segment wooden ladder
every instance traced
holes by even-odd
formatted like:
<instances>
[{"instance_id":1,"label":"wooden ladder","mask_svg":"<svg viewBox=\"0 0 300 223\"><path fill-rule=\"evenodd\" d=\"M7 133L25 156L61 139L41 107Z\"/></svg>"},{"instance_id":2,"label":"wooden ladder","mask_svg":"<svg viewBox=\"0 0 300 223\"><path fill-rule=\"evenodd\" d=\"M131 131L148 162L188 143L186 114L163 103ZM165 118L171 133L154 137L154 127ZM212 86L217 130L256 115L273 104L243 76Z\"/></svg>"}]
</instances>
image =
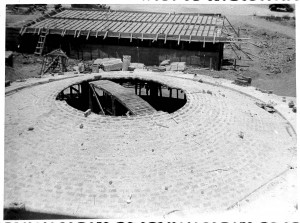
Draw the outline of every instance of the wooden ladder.
<instances>
[{"instance_id":1,"label":"wooden ladder","mask_svg":"<svg viewBox=\"0 0 300 223\"><path fill-rule=\"evenodd\" d=\"M46 42L46 37L48 33L48 30L42 29L39 38L34 54L40 56L41 56L44 48L45 40Z\"/></svg>"}]
</instances>

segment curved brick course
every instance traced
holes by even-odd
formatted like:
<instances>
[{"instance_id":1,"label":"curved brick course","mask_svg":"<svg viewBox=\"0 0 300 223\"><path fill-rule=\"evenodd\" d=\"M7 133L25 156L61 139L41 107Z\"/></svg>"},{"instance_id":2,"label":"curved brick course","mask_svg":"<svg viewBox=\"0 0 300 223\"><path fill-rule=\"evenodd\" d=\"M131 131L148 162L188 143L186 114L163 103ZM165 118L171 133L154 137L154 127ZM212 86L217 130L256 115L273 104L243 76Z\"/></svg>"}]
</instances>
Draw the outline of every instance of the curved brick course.
<instances>
[{"instance_id":1,"label":"curved brick course","mask_svg":"<svg viewBox=\"0 0 300 223\"><path fill-rule=\"evenodd\" d=\"M93 114L85 119L82 112L70 107L63 101L56 101L55 97L65 87L92 77L93 75L81 76L27 88L5 97L5 204L22 201L29 210L96 218L103 217L114 218L155 216L160 217L174 210L185 212L192 211L199 213L215 210L225 210L250 193L286 170L295 158L296 135L287 132L286 128L291 126L280 115L267 112L255 105L256 100L229 89L188 80L148 73L139 74L133 73L112 72L103 76L111 77L137 77L156 81L185 90L187 97L186 105L172 114L160 112L150 115L131 117L115 117L101 116ZM244 138L239 137L240 132L244 132ZM210 89L212 94L202 93ZM29 131L29 126L35 129Z\"/></svg>"}]
</instances>

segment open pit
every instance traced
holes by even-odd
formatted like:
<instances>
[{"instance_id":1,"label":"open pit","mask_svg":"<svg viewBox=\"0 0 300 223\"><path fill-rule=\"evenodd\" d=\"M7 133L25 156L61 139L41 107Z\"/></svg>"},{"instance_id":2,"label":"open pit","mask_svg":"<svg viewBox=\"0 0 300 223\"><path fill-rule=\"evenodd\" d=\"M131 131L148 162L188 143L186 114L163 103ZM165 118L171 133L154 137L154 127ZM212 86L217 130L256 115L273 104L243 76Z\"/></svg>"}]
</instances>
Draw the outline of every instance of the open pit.
<instances>
[{"instance_id":1,"label":"open pit","mask_svg":"<svg viewBox=\"0 0 300 223\"><path fill-rule=\"evenodd\" d=\"M111 218L162 217L174 212L190 215L213 211L224 211L230 209L244 199L254 192L258 194L262 186L288 171L295 159L296 147L296 135L292 127L283 116L276 112L272 114L257 106L258 99L229 88L177 77L171 73L166 75L143 71L131 73L127 72L110 72L95 80L94 74L85 75L30 87L6 96L5 101L5 133L4 204L6 208L15 201L25 205L25 209L32 212L62 215L85 218ZM141 83L159 83L172 89L178 89L178 96L183 102L171 111L163 110L163 104L151 114L133 115L102 115L96 110L85 118L84 111L87 107L70 106L71 102L64 99L61 92L65 91L65 96L70 95L70 86L109 80L121 87L125 87L124 80L137 80ZM160 99L176 100L177 91L173 90L171 99L170 92ZM145 88L141 88L141 98L154 107L146 97ZM131 87L133 95L139 96L139 88Z\"/></svg>"}]
</instances>

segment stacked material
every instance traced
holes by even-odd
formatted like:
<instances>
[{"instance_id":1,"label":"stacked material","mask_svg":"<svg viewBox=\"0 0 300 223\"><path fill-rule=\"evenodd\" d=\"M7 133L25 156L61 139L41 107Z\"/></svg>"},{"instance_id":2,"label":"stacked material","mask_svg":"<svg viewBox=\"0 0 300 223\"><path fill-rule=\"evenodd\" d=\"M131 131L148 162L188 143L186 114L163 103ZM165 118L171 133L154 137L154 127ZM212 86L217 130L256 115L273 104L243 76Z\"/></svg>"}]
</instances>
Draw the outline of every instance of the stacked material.
<instances>
[{"instance_id":1,"label":"stacked material","mask_svg":"<svg viewBox=\"0 0 300 223\"><path fill-rule=\"evenodd\" d=\"M170 64L170 70L173 71L184 71L186 68L186 62L174 62Z\"/></svg>"},{"instance_id":2,"label":"stacked material","mask_svg":"<svg viewBox=\"0 0 300 223\"><path fill-rule=\"evenodd\" d=\"M136 69L145 69L145 65L142 63L130 63L129 69L133 69L131 68Z\"/></svg>"},{"instance_id":3,"label":"stacked material","mask_svg":"<svg viewBox=\"0 0 300 223\"><path fill-rule=\"evenodd\" d=\"M105 58L101 59L97 59L94 61L94 65L99 65L99 67L103 69L105 71L109 71L122 70L122 67L123 63L121 59L117 58Z\"/></svg>"}]
</instances>

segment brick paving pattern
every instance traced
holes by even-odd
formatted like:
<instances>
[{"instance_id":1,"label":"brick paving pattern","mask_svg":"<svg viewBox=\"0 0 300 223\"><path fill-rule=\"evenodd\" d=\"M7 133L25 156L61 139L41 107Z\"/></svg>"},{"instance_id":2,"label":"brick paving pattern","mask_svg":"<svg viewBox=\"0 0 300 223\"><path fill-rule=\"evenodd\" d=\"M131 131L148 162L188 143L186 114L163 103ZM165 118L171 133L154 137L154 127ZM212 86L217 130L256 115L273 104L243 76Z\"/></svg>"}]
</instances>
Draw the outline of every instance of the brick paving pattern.
<instances>
[{"instance_id":1,"label":"brick paving pattern","mask_svg":"<svg viewBox=\"0 0 300 223\"><path fill-rule=\"evenodd\" d=\"M27 88L5 97L5 140L4 205L13 202L23 202L28 210L95 218L161 217L175 210L185 213L190 212L199 213L224 210L279 174L286 170L295 159L296 135L288 133L289 124L277 113L271 114L255 105L256 100L229 89L189 80L149 72L140 74L134 73L111 72L103 75L109 77L137 77L147 80L154 80L172 87L183 89L188 97L186 105L172 114L162 112L134 117L111 117L92 114L85 118L82 112L67 105L65 101L55 100L57 94L66 87L92 77L92 75L81 76Z\"/></svg>"}]
</instances>

